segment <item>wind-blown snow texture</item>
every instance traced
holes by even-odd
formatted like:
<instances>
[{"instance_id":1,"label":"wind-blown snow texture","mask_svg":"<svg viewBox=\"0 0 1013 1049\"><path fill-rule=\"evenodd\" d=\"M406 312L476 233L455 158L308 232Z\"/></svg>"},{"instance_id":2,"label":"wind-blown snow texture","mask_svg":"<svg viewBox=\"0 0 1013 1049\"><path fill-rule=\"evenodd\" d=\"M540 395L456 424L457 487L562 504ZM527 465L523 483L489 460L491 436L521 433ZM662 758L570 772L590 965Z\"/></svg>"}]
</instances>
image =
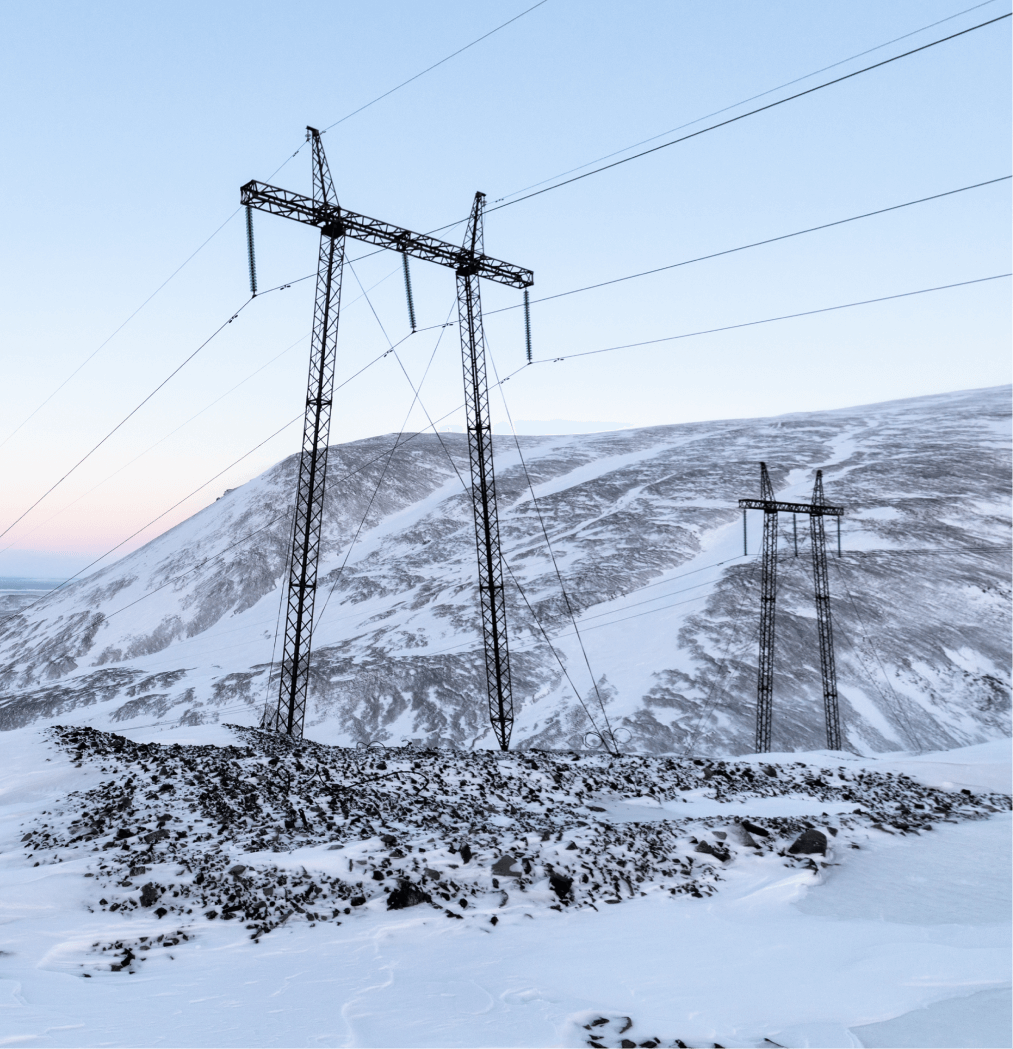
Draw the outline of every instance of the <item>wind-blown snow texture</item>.
<instances>
[{"instance_id":1,"label":"wind-blown snow texture","mask_svg":"<svg viewBox=\"0 0 1013 1049\"><path fill-rule=\"evenodd\" d=\"M520 443L612 727L626 726L633 735L628 749L649 754L737 754L752 750L758 608L760 515L750 519L750 556L744 559L738 497L757 494L759 459L767 460L780 497L808 500L816 467L824 470L827 498L845 506L842 558L830 566L842 717L847 746L862 753L942 749L1000 738L1010 732L1010 389L1002 387L833 411L560 437L521 437ZM87 720L99 727L257 720L265 697L285 564L296 461L291 457L124 559L6 621L0 636L0 727L13 728L44 720ZM361 741L490 747L479 636L471 511L455 468L467 477L465 435L410 435L390 457L393 435L332 447L307 737L346 745ZM823 722L806 521L799 520L800 557L793 557L791 519L782 514L773 743L780 750L820 748ZM505 556L599 727L605 719L570 626L514 441L495 438ZM517 746L577 748L591 725L515 586L508 587Z\"/></svg>"}]
</instances>

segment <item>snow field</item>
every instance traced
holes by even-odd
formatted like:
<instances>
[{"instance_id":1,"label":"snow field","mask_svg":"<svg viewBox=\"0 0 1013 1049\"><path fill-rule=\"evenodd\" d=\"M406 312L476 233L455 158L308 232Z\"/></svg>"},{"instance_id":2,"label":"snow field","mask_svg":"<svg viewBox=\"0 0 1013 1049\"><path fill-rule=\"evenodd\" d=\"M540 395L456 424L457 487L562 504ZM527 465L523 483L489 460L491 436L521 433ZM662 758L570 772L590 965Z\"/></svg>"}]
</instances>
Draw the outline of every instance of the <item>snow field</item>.
<instances>
[{"instance_id":1,"label":"snow field","mask_svg":"<svg viewBox=\"0 0 1013 1049\"><path fill-rule=\"evenodd\" d=\"M462 876L461 822L412 835L405 820L385 820L419 856L380 839L297 827L281 828L274 846L253 852L254 830L236 820L219 836L222 797L188 796L146 756L160 781L137 790L131 822L158 825L145 814L186 816L196 829L214 813L213 840L169 849L174 837L101 849L114 835L34 849L20 839L44 825L53 839L121 797L122 783L141 774L105 734L94 734L100 752L80 761L28 729L14 734L0 793L0 1045L377 1045L432 1046L636 1044L754 1046L767 1038L783 1045L1003 1045L1004 995L1009 984L1008 816L1001 796L927 790L916 781L917 759L896 755L909 778L882 774L879 763L850 761L840 782L824 764L773 759L777 780L757 771L761 761L673 765L668 784L689 802L645 791L636 767L664 767L660 759L631 760L628 790L587 792L583 780L611 773L602 757L520 754L494 764L501 777L544 776L547 811L522 812L516 788L495 816L476 790L493 772L467 755L421 754L446 780L455 768L465 771L452 806L482 806L490 844L468 861L486 863L470 884L486 886L467 909L440 899L432 890ZM438 869L439 879L418 878L438 903L388 911L382 890L337 920L314 922L298 912L266 934L232 922L141 905L142 883L177 884L204 869L219 875L238 865L309 877L317 884L363 857L369 866L397 849ZM678 843L693 838L729 846L729 862L679 846L677 855L713 866L712 895L671 894L646 879L618 905L585 904L579 882L568 906L544 878L500 879L510 897L504 906L487 870L495 853L525 842L535 862L566 863L568 840L628 830L636 843L658 839L660 816ZM790 842L778 820L838 829L825 856L778 856ZM780 847L763 850L732 845L734 815L772 829ZM973 783L995 751L964 763L959 752L931 756L926 766L946 764ZM913 833L916 798L950 803L949 811L932 813L932 832ZM860 790L865 817L833 812L831 794ZM565 830L559 842L524 832L535 814ZM140 904L124 914L95 906L112 888ZM216 747L201 750L205 775L216 767L229 734L214 728ZM331 748L303 747L299 759L307 776ZM151 868L127 890L120 886L129 853L130 869ZM389 752L368 759L392 772L403 756ZM703 784L679 791L678 780L717 769ZM120 943L138 959L113 972L125 952L99 950ZM189 730L190 743L175 750L180 758L207 730ZM761 811L773 801L795 812L790 816ZM630 824L618 808L643 812L647 818ZM561 791L550 775L574 769ZM146 799L168 779L178 790ZM829 795L817 818L811 793ZM377 796L358 787L364 805Z\"/></svg>"}]
</instances>

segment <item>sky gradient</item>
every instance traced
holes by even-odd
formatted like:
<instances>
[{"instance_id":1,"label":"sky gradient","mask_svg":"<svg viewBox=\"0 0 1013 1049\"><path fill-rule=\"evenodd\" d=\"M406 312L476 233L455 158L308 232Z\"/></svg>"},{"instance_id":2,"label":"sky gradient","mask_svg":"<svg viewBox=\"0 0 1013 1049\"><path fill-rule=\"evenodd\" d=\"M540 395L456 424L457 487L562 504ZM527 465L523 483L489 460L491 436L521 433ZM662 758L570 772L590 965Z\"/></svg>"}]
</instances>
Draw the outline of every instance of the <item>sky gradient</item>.
<instances>
[{"instance_id":1,"label":"sky gradient","mask_svg":"<svg viewBox=\"0 0 1013 1049\"><path fill-rule=\"evenodd\" d=\"M12 522L249 299L239 186L253 177L307 193L311 182L302 128L327 126L530 6L523 3L222 3L6 5L2 17L4 111L3 324L2 529ZM547 3L329 131L324 138L340 201L351 209L424 231L464 217L478 188L494 207L517 190L766 91L972 6L934 0L833 3ZM485 250L535 271L534 299L1009 174L1009 19L716 131L489 214ZM525 369L505 386L513 419L534 430L546 420L644 425L822 409L1010 382L1008 279ZM87 461L1 540L0 574L69 574L122 540L125 553L298 448L301 415L314 282L308 280L256 299ZM1009 181L913 207L531 307L534 355L544 359L981 278L1009 271ZM419 406L393 354L338 391L331 441L426 426L427 415L459 426L460 350L455 327L418 333L397 350L414 383L427 371ZM346 269L339 349L339 382L409 333L398 258L379 253ZM315 267L316 233L293 222L256 215L259 284L265 289L307 276ZM1003 14L1010 4L996 1L685 130L704 126ZM490 350L501 375L524 364L523 322L516 291L483 286ZM417 262L412 269L420 327L453 319L452 273ZM109 338L201 244L202 248L113 338ZM493 421L505 421L505 405L493 394Z\"/></svg>"}]
</instances>

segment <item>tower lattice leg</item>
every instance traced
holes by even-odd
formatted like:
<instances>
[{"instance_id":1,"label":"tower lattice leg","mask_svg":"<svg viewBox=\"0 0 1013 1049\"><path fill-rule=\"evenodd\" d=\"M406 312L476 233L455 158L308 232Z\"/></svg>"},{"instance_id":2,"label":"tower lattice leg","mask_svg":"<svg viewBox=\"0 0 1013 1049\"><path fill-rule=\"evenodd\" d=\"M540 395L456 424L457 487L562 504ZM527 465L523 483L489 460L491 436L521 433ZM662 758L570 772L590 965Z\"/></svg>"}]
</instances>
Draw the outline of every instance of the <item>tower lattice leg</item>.
<instances>
[{"instance_id":1,"label":"tower lattice leg","mask_svg":"<svg viewBox=\"0 0 1013 1049\"><path fill-rule=\"evenodd\" d=\"M760 634L759 645L756 738L756 752L761 753L771 750L771 736L776 585L778 516L776 512L764 512L762 543Z\"/></svg>"},{"instance_id":2,"label":"tower lattice leg","mask_svg":"<svg viewBox=\"0 0 1013 1049\"><path fill-rule=\"evenodd\" d=\"M770 751L771 740L773 671L778 528L778 515L776 510L764 510L761 563L761 606L758 669L756 742L756 750L760 753ZM761 461L761 500L773 501L774 495L766 464Z\"/></svg>"},{"instance_id":3,"label":"tower lattice leg","mask_svg":"<svg viewBox=\"0 0 1013 1049\"><path fill-rule=\"evenodd\" d=\"M479 593L490 720L501 750L508 750L514 719L508 647L505 597L493 459L492 434L489 415L485 341L482 323L479 277L466 266L457 270L458 313L461 334L472 494L478 563ZM476 194L464 245L474 255L482 253L482 213L485 194Z\"/></svg>"},{"instance_id":4,"label":"tower lattice leg","mask_svg":"<svg viewBox=\"0 0 1013 1049\"><path fill-rule=\"evenodd\" d=\"M824 703L827 743L828 750L841 750L841 735L831 615L824 518L822 514L812 512L810 516L812 557ZM813 505L824 503L822 471L818 471L813 498Z\"/></svg>"},{"instance_id":5,"label":"tower lattice leg","mask_svg":"<svg viewBox=\"0 0 1013 1049\"><path fill-rule=\"evenodd\" d=\"M331 416L345 239L341 228L324 228L321 233L307 395L296 498L286 606L285 632L277 706L265 715L263 727L301 738L303 733L308 691L313 618L323 519L329 431ZM323 201L337 203L319 136L313 135L314 168L314 197Z\"/></svg>"}]
</instances>

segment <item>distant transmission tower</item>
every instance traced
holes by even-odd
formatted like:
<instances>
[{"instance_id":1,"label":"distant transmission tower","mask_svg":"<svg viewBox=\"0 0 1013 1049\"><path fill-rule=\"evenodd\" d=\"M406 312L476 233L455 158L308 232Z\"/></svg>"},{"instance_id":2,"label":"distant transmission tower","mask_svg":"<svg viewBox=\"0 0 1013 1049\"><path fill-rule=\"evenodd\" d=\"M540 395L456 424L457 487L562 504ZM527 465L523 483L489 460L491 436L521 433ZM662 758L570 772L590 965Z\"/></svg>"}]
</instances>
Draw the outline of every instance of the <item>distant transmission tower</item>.
<instances>
[{"instance_id":1,"label":"distant transmission tower","mask_svg":"<svg viewBox=\"0 0 1013 1049\"><path fill-rule=\"evenodd\" d=\"M308 197L252 180L241 188L241 204L320 228L321 233L308 388L289 573L286 624L277 706L265 715L263 727L302 737L308 693L312 626L321 538L345 237L402 253L410 323L415 331L415 312L407 260L408 255L454 269L457 277L459 319L462 343L473 507L478 559L479 591L490 718L501 749L508 750L513 718L502 566L488 401L488 388L479 285L481 277L523 290L534 284L532 271L485 256L482 235L484 193L476 194L462 247L340 208L318 130L307 127L307 139L312 142L313 196ZM252 219L249 228L252 284Z\"/></svg>"},{"instance_id":2,"label":"distant transmission tower","mask_svg":"<svg viewBox=\"0 0 1013 1049\"><path fill-rule=\"evenodd\" d=\"M761 599L757 699L756 751L762 753L771 750L771 739L778 524L778 513L808 514L810 519L811 541L827 742L828 749L841 750L841 735L833 642L824 522L824 517L831 516L838 518L838 554L840 550L839 524L844 508L826 504L824 495L822 470L817 471L811 504L779 501L775 499L766 464L761 462L760 499L739 499L739 508L764 511L761 565Z\"/></svg>"}]
</instances>

